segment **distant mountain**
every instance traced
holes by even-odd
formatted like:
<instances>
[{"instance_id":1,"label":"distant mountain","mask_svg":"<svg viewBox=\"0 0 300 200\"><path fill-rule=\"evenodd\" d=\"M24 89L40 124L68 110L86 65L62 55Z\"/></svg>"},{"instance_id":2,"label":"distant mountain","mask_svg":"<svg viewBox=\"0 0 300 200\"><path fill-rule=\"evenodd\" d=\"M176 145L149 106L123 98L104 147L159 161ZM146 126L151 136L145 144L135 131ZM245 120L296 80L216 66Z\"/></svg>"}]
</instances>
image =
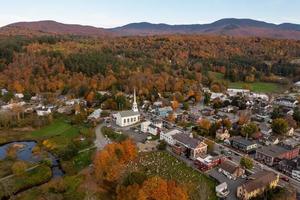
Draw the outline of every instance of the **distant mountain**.
<instances>
[{"instance_id":1,"label":"distant mountain","mask_svg":"<svg viewBox=\"0 0 300 200\"><path fill-rule=\"evenodd\" d=\"M34 31L33 34L44 34L42 33L55 34L66 35L66 34L70 35L91 36L106 36L110 34L112 34L102 28L98 28L91 26L87 26L72 24L65 24L54 21L47 20L47 21L25 22L20 22L11 24L6 26L0 29L0 33L3 28L3 31L9 32L11 30L21 29L23 33L27 30L30 31Z\"/></svg>"},{"instance_id":2,"label":"distant mountain","mask_svg":"<svg viewBox=\"0 0 300 200\"><path fill-rule=\"evenodd\" d=\"M261 21L254 20L250 19L242 19L228 18L226 19L222 19L212 23L208 24L179 25L157 24L153 24L145 22L128 24L124 26L111 29L109 30L115 33L121 35L150 35L173 34L200 34L217 35L240 36L254 36L275 38L300 39L300 25L287 23L278 25Z\"/></svg>"},{"instance_id":3,"label":"distant mountain","mask_svg":"<svg viewBox=\"0 0 300 200\"><path fill-rule=\"evenodd\" d=\"M242 37L253 36L274 38L295 39L300 40L300 25L297 24L285 23L278 25L271 23L249 19L245 19L225 18L209 24L174 25L164 24L154 24L146 22L128 24L124 26L108 29L98 28L91 26L86 26L71 24L64 24L53 21L23 22L16 23L0 28L0 34L9 33L10 35L19 33L42 34L66 34L88 36L124 36L147 35L181 34L194 34L217 35L239 36Z\"/></svg>"}]
</instances>

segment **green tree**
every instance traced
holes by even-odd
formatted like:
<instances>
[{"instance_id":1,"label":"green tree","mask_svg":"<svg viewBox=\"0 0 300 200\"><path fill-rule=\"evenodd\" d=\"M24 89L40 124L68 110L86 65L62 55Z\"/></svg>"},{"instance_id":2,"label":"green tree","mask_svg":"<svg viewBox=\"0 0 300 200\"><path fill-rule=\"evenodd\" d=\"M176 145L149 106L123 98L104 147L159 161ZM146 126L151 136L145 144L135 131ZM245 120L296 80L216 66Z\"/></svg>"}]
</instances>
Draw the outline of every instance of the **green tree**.
<instances>
[{"instance_id":1,"label":"green tree","mask_svg":"<svg viewBox=\"0 0 300 200\"><path fill-rule=\"evenodd\" d=\"M300 122L300 109L299 108L295 108L294 111L293 115L293 119L298 123L299 126Z\"/></svg>"},{"instance_id":2,"label":"green tree","mask_svg":"<svg viewBox=\"0 0 300 200\"><path fill-rule=\"evenodd\" d=\"M188 102L184 102L183 105L183 109L185 110L189 110L189 106Z\"/></svg>"},{"instance_id":3,"label":"green tree","mask_svg":"<svg viewBox=\"0 0 300 200\"><path fill-rule=\"evenodd\" d=\"M271 127L273 132L279 135L283 135L287 133L288 129L288 124L286 120L282 118L278 118L274 120L273 119Z\"/></svg>"},{"instance_id":4,"label":"green tree","mask_svg":"<svg viewBox=\"0 0 300 200\"><path fill-rule=\"evenodd\" d=\"M254 123L252 122L250 123L249 123L243 126L241 132L243 136L252 137L252 135L258 132L259 130L258 126Z\"/></svg>"},{"instance_id":5,"label":"green tree","mask_svg":"<svg viewBox=\"0 0 300 200\"><path fill-rule=\"evenodd\" d=\"M251 158L247 157L242 157L240 161L240 165L246 168L247 169L252 169L253 167L253 160Z\"/></svg>"},{"instance_id":6,"label":"green tree","mask_svg":"<svg viewBox=\"0 0 300 200\"><path fill-rule=\"evenodd\" d=\"M207 91L204 95L204 104L207 105L210 103L211 96Z\"/></svg>"},{"instance_id":7,"label":"green tree","mask_svg":"<svg viewBox=\"0 0 300 200\"><path fill-rule=\"evenodd\" d=\"M161 141L160 142L157 146L157 149L160 150L166 150L167 146L167 143L163 140Z\"/></svg>"}]
</instances>

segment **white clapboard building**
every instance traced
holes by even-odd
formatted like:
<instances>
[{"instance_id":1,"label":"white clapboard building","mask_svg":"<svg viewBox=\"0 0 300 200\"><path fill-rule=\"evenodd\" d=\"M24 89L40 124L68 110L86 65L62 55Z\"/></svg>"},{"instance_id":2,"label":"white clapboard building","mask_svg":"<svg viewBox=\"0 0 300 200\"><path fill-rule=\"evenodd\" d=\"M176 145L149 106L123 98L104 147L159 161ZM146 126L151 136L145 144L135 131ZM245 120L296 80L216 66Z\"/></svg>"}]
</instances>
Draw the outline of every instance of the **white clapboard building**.
<instances>
[{"instance_id":1,"label":"white clapboard building","mask_svg":"<svg viewBox=\"0 0 300 200\"><path fill-rule=\"evenodd\" d=\"M121 127L124 127L132 125L138 123L140 120L140 115L137 104L136 99L136 93L134 89L134 98L132 108L132 110L130 110L122 111L116 114L116 124Z\"/></svg>"}]
</instances>

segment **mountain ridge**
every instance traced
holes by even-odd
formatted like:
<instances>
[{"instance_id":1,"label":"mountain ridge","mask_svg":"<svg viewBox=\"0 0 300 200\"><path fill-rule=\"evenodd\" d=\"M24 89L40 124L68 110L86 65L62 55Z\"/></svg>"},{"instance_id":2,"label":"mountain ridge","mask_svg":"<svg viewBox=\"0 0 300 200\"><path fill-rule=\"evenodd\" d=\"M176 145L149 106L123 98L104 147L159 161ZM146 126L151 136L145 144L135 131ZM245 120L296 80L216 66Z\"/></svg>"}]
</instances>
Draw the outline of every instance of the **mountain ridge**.
<instances>
[{"instance_id":1,"label":"mountain ridge","mask_svg":"<svg viewBox=\"0 0 300 200\"><path fill-rule=\"evenodd\" d=\"M214 22L205 24L178 24L172 25L164 23L136 22L113 28L98 28L93 26L74 24L66 24L57 22L52 20L48 20L31 22L17 22L0 28L0 33L7 32L12 33L12 30L17 33L19 28L25 32L27 30L37 34L45 33L54 34L65 34L87 36L132 36L155 35L184 34L224 35L246 37L250 36L289 39L293 39L300 40L300 24L287 23L275 24L257 20L249 19L225 18Z\"/></svg>"}]
</instances>

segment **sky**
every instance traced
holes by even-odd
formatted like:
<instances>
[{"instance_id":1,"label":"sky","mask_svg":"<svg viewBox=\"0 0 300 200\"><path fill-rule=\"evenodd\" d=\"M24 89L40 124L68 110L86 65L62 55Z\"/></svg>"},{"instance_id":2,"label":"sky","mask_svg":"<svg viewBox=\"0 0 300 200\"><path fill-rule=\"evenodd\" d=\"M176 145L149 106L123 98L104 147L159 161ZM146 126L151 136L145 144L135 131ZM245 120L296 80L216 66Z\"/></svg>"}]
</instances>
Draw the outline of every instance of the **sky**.
<instances>
[{"instance_id":1,"label":"sky","mask_svg":"<svg viewBox=\"0 0 300 200\"><path fill-rule=\"evenodd\" d=\"M300 24L300 0L0 0L1 9L0 16L0 27L14 22L27 21L53 20L64 23L88 25L107 28L121 26L129 23L136 22L166 23L171 24L200 24L209 23L224 18L249 18L278 24L285 22L296 23Z\"/></svg>"}]
</instances>

